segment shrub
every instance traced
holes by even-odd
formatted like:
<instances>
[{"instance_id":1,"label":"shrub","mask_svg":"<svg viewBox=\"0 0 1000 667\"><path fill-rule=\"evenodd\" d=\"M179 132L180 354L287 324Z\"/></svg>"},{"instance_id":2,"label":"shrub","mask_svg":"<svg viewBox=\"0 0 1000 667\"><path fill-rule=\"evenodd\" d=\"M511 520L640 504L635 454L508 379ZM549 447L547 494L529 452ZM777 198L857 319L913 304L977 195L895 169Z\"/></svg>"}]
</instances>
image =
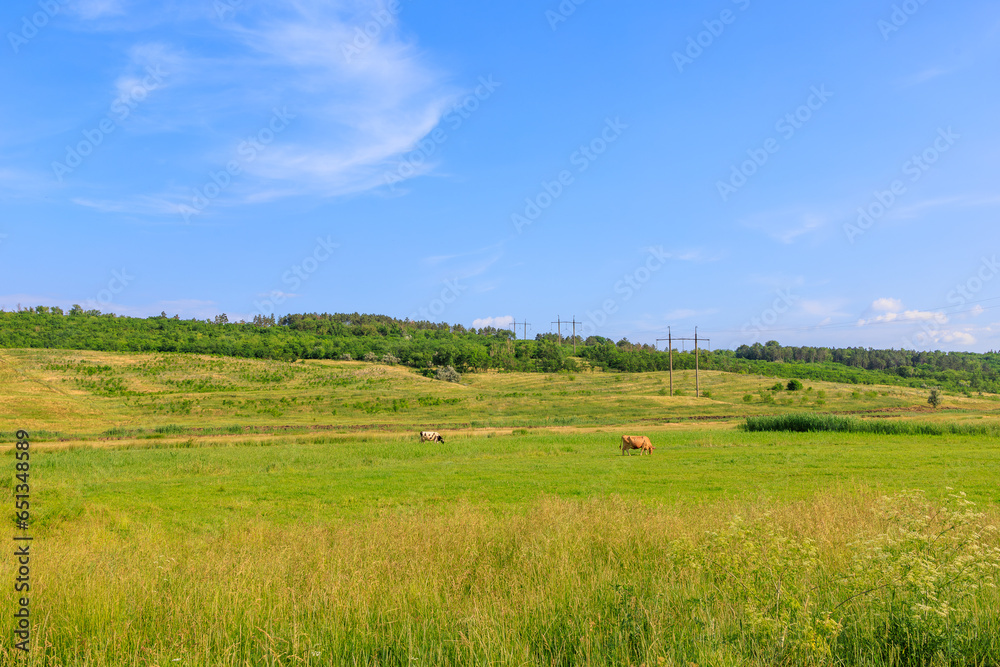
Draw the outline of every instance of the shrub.
<instances>
[{"instance_id":1,"label":"shrub","mask_svg":"<svg viewBox=\"0 0 1000 667\"><path fill-rule=\"evenodd\" d=\"M461 380L461 375L451 366L445 366L438 369L436 375L436 379L440 381L452 382L459 383Z\"/></svg>"},{"instance_id":2,"label":"shrub","mask_svg":"<svg viewBox=\"0 0 1000 667\"><path fill-rule=\"evenodd\" d=\"M787 387L788 391L799 391L803 389L803 385L800 381L796 379L792 379L787 383Z\"/></svg>"},{"instance_id":3,"label":"shrub","mask_svg":"<svg viewBox=\"0 0 1000 667\"><path fill-rule=\"evenodd\" d=\"M362 359L366 362L376 362L378 359L377 355L373 352L367 352Z\"/></svg>"},{"instance_id":4,"label":"shrub","mask_svg":"<svg viewBox=\"0 0 1000 667\"><path fill-rule=\"evenodd\" d=\"M785 386L781 382L777 382L776 384L771 387L771 391L775 391L776 392L784 390Z\"/></svg>"},{"instance_id":5,"label":"shrub","mask_svg":"<svg viewBox=\"0 0 1000 667\"><path fill-rule=\"evenodd\" d=\"M352 355L348 354L343 354L338 358L342 361L353 361Z\"/></svg>"},{"instance_id":6,"label":"shrub","mask_svg":"<svg viewBox=\"0 0 1000 667\"><path fill-rule=\"evenodd\" d=\"M941 398L937 388L931 390L930 394L928 397L927 402L931 407L936 409L941 403Z\"/></svg>"},{"instance_id":7,"label":"shrub","mask_svg":"<svg viewBox=\"0 0 1000 667\"><path fill-rule=\"evenodd\" d=\"M388 354L383 355L381 359L381 363L389 365L395 365L400 363L400 359L392 354L386 353Z\"/></svg>"},{"instance_id":8,"label":"shrub","mask_svg":"<svg viewBox=\"0 0 1000 667\"><path fill-rule=\"evenodd\" d=\"M712 393L710 390L706 390L702 392L702 396L706 398L710 398L712 397Z\"/></svg>"},{"instance_id":9,"label":"shrub","mask_svg":"<svg viewBox=\"0 0 1000 667\"><path fill-rule=\"evenodd\" d=\"M753 400L753 395L748 393L744 395L742 399L744 403L751 403Z\"/></svg>"}]
</instances>

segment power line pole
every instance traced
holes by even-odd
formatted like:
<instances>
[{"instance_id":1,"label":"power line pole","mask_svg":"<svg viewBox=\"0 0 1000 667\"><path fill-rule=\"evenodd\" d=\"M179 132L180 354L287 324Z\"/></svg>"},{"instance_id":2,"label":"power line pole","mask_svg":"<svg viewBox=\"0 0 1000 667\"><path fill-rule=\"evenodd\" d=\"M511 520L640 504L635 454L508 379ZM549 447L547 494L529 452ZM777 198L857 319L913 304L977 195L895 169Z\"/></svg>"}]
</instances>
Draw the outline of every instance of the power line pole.
<instances>
[{"instance_id":1,"label":"power line pole","mask_svg":"<svg viewBox=\"0 0 1000 667\"><path fill-rule=\"evenodd\" d=\"M576 353L576 337L575 328L577 324L584 324L581 322L577 322L574 315L571 323L573 327L573 338L574 356Z\"/></svg>"},{"instance_id":2,"label":"power line pole","mask_svg":"<svg viewBox=\"0 0 1000 667\"><path fill-rule=\"evenodd\" d=\"M657 339L657 343L664 340L668 341L670 364L670 394L673 395L672 368L672 343L674 340L681 341L694 341L695 345L696 373L696 397L700 397L699 356L699 341L706 341L710 343L710 339L699 337L697 327L695 329L695 334L694 338L681 338L673 339L670 327L668 327L668 339Z\"/></svg>"},{"instance_id":3,"label":"power line pole","mask_svg":"<svg viewBox=\"0 0 1000 667\"><path fill-rule=\"evenodd\" d=\"M665 339L657 339L656 343L666 340L668 344L669 372L669 395L673 397L672 364L672 334L671 327L668 327L668 337Z\"/></svg>"},{"instance_id":4,"label":"power line pole","mask_svg":"<svg viewBox=\"0 0 1000 667\"><path fill-rule=\"evenodd\" d=\"M513 324L515 335L516 338L516 330L517 326L523 326L523 339L527 340L526 335L527 326L530 326L531 324L526 322L518 323L515 321Z\"/></svg>"},{"instance_id":5,"label":"power line pole","mask_svg":"<svg viewBox=\"0 0 1000 667\"><path fill-rule=\"evenodd\" d=\"M574 356L576 352L576 338L575 329L576 325L584 323L576 321L574 316L571 322L563 322L559 316L556 321L551 322L551 324L557 324L559 335L559 343L561 346L563 341L562 337L561 330L562 325L573 325L573 336Z\"/></svg>"}]
</instances>

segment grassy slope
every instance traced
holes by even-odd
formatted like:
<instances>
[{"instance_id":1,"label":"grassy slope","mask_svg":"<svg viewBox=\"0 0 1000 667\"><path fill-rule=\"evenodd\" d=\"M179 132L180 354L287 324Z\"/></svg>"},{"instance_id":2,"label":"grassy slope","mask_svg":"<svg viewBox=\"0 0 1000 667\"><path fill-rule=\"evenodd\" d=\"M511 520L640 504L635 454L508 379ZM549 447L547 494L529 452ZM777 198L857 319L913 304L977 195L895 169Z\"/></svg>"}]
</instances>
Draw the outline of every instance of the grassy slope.
<instances>
[{"instance_id":1,"label":"grassy slope","mask_svg":"<svg viewBox=\"0 0 1000 667\"><path fill-rule=\"evenodd\" d=\"M350 362L311 361L292 363L172 354L130 354L45 350L0 351L0 421L72 439L93 439L113 428L140 431L173 425L203 429L241 426L323 428L346 432L358 431L409 432L423 428L450 429L568 426L657 425L666 421L795 411L871 412L889 416L958 420L993 416L998 407L997 397L946 397L943 410L933 413L926 408L926 391L894 387L859 387L820 382L806 384L813 392L779 392L773 405L762 404L758 391L773 386L775 379L704 371L700 388L711 392L712 398L693 398L694 374L690 371L675 373L674 386L688 395L669 397L667 373L628 374L583 372L576 374L467 374L460 386L424 378L405 368ZM826 392L825 405L816 404L819 391ZM746 393L754 396L751 404L742 401Z\"/></svg>"},{"instance_id":2,"label":"grassy slope","mask_svg":"<svg viewBox=\"0 0 1000 667\"><path fill-rule=\"evenodd\" d=\"M876 437L848 434L742 434L726 416L791 411L871 411L886 418L994 420L996 401L948 396L945 411L928 412L924 392L893 388L854 398L854 387L818 383L787 405L744 404L743 395L774 384L772 379L704 373L712 399L662 396L666 374L467 375L462 386L433 382L400 368L333 362L283 363L162 355L130 355L32 350L0 352L0 416L3 432L26 427L43 434L32 461L34 536L45 556L33 564L37 629L61 664L222 664L329 664L331 654L365 664L409 664L414 656L429 664L768 664L791 657L776 655L767 624L809 636L813 616L779 613L782 600L837 612L845 627L839 655L875 650L871 600L838 608L854 589L819 577L824 572L844 572L860 538L879 534L887 525L873 513L877 493L917 487L940 499L949 485L965 491L998 518L1000 453L990 437ZM755 596L785 591L769 603L758 631L747 624L756 603L712 574L734 568L764 586ZM995 592L976 596L975 631L989 660L999 656ZM764 531L721 550L704 547L707 531L720 531L736 515L766 519ZM616 450L622 431L647 432L657 447L653 457L621 457ZM770 542L785 529L820 546L822 569L810 571L787 541ZM411 407L372 414L352 405L405 399ZM414 432L425 426L446 432L446 445L419 444ZM294 429L229 435L202 430L235 425ZM100 434L115 426L134 430L130 437L110 439ZM9 637L11 605L1 606L0 629ZM675 386L691 390L694 376L675 375ZM11 581L13 563L1 560L0 580ZM124 386L143 395L99 395ZM758 542L773 561L754 562ZM190 385L208 382L219 391L189 391ZM460 401L420 406L418 397ZM745 560L728 564L711 560L730 554ZM11 525L3 524L0 540L10 543ZM814 405L817 391L827 392L826 406ZM0 488L9 491L12 477L2 475ZM112 367L92 375L81 368ZM190 400L190 414L176 410Z\"/></svg>"}]
</instances>

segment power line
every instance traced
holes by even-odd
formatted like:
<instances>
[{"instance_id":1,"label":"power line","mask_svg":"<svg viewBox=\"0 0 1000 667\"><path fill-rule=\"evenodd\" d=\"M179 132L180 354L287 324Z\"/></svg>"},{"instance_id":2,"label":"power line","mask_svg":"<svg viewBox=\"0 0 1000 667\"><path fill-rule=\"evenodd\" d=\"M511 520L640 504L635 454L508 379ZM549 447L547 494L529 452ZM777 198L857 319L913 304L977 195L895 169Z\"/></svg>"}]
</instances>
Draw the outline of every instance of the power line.
<instances>
[{"instance_id":1,"label":"power line","mask_svg":"<svg viewBox=\"0 0 1000 667\"><path fill-rule=\"evenodd\" d=\"M516 339L516 330L517 326L523 326L523 339L526 340L527 338L527 327L532 325L530 323L524 322L519 323L515 320L512 324Z\"/></svg>"},{"instance_id":2,"label":"power line","mask_svg":"<svg viewBox=\"0 0 1000 667\"><path fill-rule=\"evenodd\" d=\"M696 397L700 397L699 364L699 341L705 341L710 343L710 339L698 336L698 327L695 327L695 334L693 338L672 338L672 329L668 326L668 338L664 339L657 339L657 343L664 340L668 340L669 360L670 394L673 397L673 383L672 376L673 372L672 361L673 341L694 341L695 345L695 356L696 366L695 370L696 388Z\"/></svg>"},{"instance_id":3,"label":"power line","mask_svg":"<svg viewBox=\"0 0 1000 667\"><path fill-rule=\"evenodd\" d=\"M559 316L556 321L550 323L558 325L559 344L562 345L562 332L561 328L563 324L572 325L573 327L573 338L574 356L576 353L576 345L577 343L575 329L577 324L584 324L581 322L575 321L575 315L570 322L563 322Z\"/></svg>"}]
</instances>

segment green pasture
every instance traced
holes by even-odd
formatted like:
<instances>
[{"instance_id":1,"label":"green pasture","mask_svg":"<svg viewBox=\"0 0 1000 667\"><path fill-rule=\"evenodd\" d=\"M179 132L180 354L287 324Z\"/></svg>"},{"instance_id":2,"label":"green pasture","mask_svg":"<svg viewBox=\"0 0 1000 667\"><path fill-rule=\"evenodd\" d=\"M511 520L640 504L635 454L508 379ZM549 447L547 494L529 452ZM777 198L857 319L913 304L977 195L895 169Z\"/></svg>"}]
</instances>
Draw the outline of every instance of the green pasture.
<instances>
[{"instance_id":1,"label":"green pasture","mask_svg":"<svg viewBox=\"0 0 1000 667\"><path fill-rule=\"evenodd\" d=\"M949 487L962 490L989 506L1000 501L1000 449L995 438L976 436L878 436L831 433L745 433L734 430L649 431L656 449L652 456L621 456L618 432L551 433L543 432L487 437L449 437L444 444L418 442L416 437L302 436L273 440L234 439L204 446L194 439L168 444L151 441L134 445L38 449L33 466L37 502L36 527L43 531L69 525L82 514L99 513L124 526L156 524L178 531L215 530L229 522L263 518L277 524L319 524L382 510L420 509L462 502L514 511L544 495L583 500L614 496L638 505L692 505L730 500L799 500L831 490L866 488L890 493L916 487L940 496ZM10 488L11 477L2 477L0 488Z\"/></svg>"},{"instance_id":2,"label":"green pasture","mask_svg":"<svg viewBox=\"0 0 1000 667\"><path fill-rule=\"evenodd\" d=\"M0 431L27 428L33 435L31 466L33 652L26 657L0 644L0 665L52 666L157 665L621 665L671 667L750 665L991 665L1000 663L1000 541L993 526L1000 517L1000 448L991 428L939 429L943 435L884 435L854 432L748 432L737 428L746 416L847 414L863 423L996 425L995 397L946 396L943 408L931 411L921 390L809 383L799 392L771 390L775 379L705 372L701 384L712 396L693 397L693 374L675 374L675 388L687 395L669 395L665 373L487 374L464 376L461 384L437 382L398 367L350 362L287 363L191 356L17 350L0 352ZM621 434L647 434L656 448L651 456L621 456ZM14 451L6 445L0 459L12 474L0 475L1 496L13 496ZM0 634L11 637L13 604L0 604ZM445 443L419 443L417 430L441 430ZM15 562L0 558L0 583L13 581ZM13 523L0 525L0 540L12 544Z\"/></svg>"}]
</instances>

